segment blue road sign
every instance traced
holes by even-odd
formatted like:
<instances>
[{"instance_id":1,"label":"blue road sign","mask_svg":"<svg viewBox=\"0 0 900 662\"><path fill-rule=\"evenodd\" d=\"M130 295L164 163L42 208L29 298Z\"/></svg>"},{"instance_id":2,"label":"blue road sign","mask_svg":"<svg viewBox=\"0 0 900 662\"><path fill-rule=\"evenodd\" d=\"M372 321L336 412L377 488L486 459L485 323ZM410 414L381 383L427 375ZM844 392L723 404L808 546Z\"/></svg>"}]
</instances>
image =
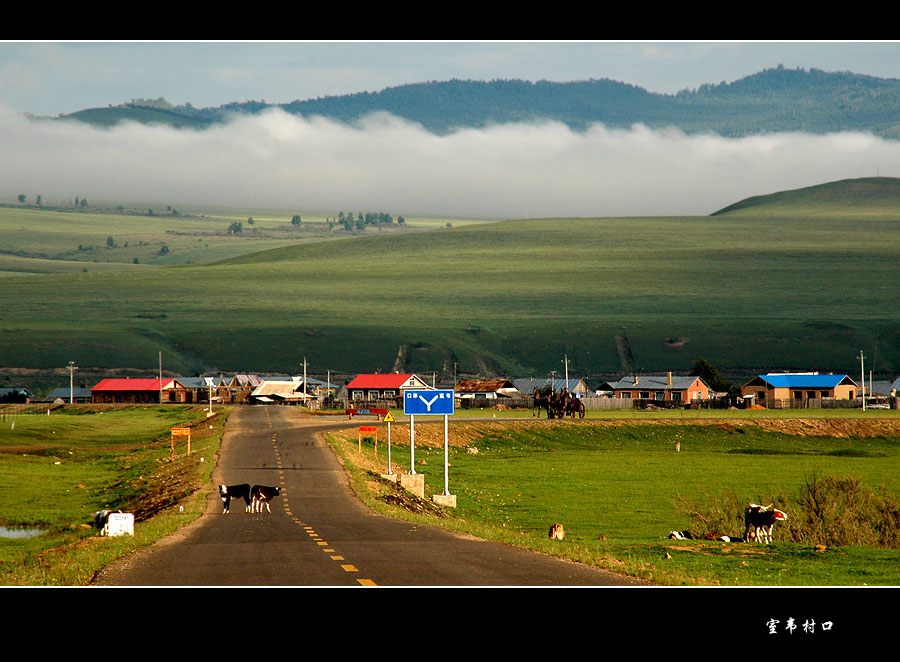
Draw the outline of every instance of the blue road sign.
<instances>
[{"instance_id":1,"label":"blue road sign","mask_svg":"<svg viewBox=\"0 0 900 662\"><path fill-rule=\"evenodd\" d=\"M404 398L404 415L454 415L454 390L431 390L406 390Z\"/></svg>"}]
</instances>

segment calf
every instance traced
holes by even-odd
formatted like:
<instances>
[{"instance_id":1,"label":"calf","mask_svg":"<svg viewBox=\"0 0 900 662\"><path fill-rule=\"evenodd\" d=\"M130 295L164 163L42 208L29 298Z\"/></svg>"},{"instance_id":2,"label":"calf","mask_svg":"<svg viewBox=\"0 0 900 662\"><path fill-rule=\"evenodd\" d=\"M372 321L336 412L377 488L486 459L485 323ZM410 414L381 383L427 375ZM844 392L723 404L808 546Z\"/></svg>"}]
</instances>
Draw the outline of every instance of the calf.
<instances>
[{"instance_id":1,"label":"calf","mask_svg":"<svg viewBox=\"0 0 900 662\"><path fill-rule=\"evenodd\" d=\"M765 542L767 545L771 540L772 530L775 522L781 520L787 520L787 515L782 511L774 508L772 504L765 506L751 503L745 513L745 525L744 540L750 540L749 536L751 527L753 528L753 540L757 542Z\"/></svg>"},{"instance_id":2,"label":"calf","mask_svg":"<svg viewBox=\"0 0 900 662\"><path fill-rule=\"evenodd\" d=\"M233 498L237 499L242 498L246 503L245 512L251 512L251 495L250 497L251 488L249 484L241 484L232 486L222 485L218 486L221 498L224 503L223 515L229 513L230 505L230 500Z\"/></svg>"},{"instance_id":3,"label":"calf","mask_svg":"<svg viewBox=\"0 0 900 662\"><path fill-rule=\"evenodd\" d=\"M258 485L254 485L251 490L252 508L252 512L262 512L262 507L265 506L268 512L271 513L270 505L271 499L280 494L280 488Z\"/></svg>"}]
</instances>

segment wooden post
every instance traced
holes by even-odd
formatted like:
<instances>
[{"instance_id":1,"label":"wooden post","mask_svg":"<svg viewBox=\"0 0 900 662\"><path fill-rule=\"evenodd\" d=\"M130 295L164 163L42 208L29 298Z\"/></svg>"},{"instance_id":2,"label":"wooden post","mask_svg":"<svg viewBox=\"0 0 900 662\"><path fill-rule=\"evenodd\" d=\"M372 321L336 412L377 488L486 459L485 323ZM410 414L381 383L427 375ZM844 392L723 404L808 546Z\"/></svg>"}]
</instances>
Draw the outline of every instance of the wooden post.
<instances>
[{"instance_id":1,"label":"wooden post","mask_svg":"<svg viewBox=\"0 0 900 662\"><path fill-rule=\"evenodd\" d=\"M191 454L191 427L179 427L171 429L171 450L170 459L174 460L175 436L187 436L187 456Z\"/></svg>"}]
</instances>

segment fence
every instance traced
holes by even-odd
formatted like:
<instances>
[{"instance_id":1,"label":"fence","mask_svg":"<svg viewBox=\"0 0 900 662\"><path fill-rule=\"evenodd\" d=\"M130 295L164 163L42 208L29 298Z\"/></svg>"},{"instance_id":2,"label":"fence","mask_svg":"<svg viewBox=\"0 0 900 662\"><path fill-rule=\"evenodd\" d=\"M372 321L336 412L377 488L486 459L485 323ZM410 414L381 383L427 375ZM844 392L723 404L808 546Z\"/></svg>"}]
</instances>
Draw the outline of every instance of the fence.
<instances>
[{"instance_id":1,"label":"fence","mask_svg":"<svg viewBox=\"0 0 900 662\"><path fill-rule=\"evenodd\" d=\"M784 399L768 398L757 403L769 409L862 409L862 403L860 399L811 398L807 399L796 398ZM898 407L897 398L893 397L876 398L872 397L866 397L866 407L875 407L896 409Z\"/></svg>"},{"instance_id":2,"label":"fence","mask_svg":"<svg viewBox=\"0 0 900 662\"><path fill-rule=\"evenodd\" d=\"M13 420L17 417L22 416L49 415L50 411L59 405L44 403L16 403L14 404L6 404L0 405L0 421Z\"/></svg>"}]
</instances>

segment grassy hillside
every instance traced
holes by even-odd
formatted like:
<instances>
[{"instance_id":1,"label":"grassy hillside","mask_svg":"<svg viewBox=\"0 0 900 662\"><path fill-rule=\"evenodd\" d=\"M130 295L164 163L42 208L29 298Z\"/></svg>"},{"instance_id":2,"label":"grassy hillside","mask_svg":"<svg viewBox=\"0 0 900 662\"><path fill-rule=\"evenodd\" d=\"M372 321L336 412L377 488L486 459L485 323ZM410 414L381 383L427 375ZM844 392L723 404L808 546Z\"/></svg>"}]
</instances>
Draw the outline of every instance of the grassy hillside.
<instances>
[{"instance_id":1,"label":"grassy hillside","mask_svg":"<svg viewBox=\"0 0 900 662\"><path fill-rule=\"evenodd\" d=\"M877 216L890 217L900 211L900 179L884 177L845 180L745 199L716 212L712 215L745 216L749 217L789 215L793 217L805 216L811 218L826 216L833 217Z\"/></svg>"},{"instance_id":2,"label":"grassy hillside","mask_svg":"<svg viewBox=\"0 0 900 662\"><path fill-rule=\"evenodd\" d=\"M416 230L477 222L452 219L408 219L403 227L396 223L348 231L322 214L302 214L299 227L291 224L292 212L225 209L203 210L201 214L175 210L166 205L132 205L128 208L99 207L82 210L61 207L49 208L8 204L0 207L0 276L25 273L49 274L99 270L139 268L207 263L274 248L351 236ZM229 232L233 223L241 224L240 232Z\"/></svg>"},{"instance_id":3,"label":"grassy hillside","mask_svg":"<svg viewBox=\"0 0 900 662\"><path fill-rule=\"evenodd\" d=\"M6 276L0 296L4 317L0 332L0 366L59 367L71 360L82 366L156 367L160 350L169 369L187 373L205 369L295 372L305 356L314 371L414 370L419 372L458 373L529 375L561 371L564 354L575 374L689 369L696 358L705 357L727 373L751 375L767 368L858 371L861 348L877 371L900 371L896 267L900 253L900 208L884 204L853 213L809 216L806 203L755 216L749 208L715 217L663 218L548 219L481 224L405 234L386 234L294 245L220 261L211 265L36 276Z\"/></svg>"}]
</instances>

